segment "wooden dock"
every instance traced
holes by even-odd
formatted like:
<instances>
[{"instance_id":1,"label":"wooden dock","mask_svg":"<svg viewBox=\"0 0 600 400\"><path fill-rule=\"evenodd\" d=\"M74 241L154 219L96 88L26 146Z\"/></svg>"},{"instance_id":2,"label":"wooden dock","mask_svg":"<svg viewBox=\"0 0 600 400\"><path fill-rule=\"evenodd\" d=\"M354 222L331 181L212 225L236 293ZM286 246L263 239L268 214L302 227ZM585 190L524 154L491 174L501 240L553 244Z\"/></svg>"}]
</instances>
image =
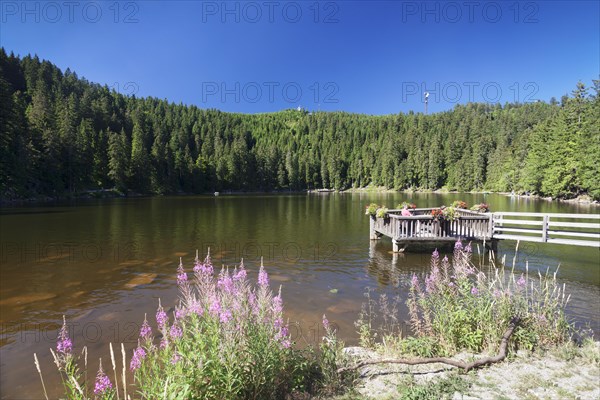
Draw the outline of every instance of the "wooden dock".
<instances>
[{"instance_id":1,"label":"wooden dock","mask_svg":"<svg viewBox=\"0 0 600 400\"><path fill-rule=\"evenodd\" d=\"M456 209L456 218L452 220L436 219L431 215L432 208L413 209L413 216L401 216L401 210L389 210L384 218L370 217L370 238L374 240L385 236L391 238L394 252L402 251L411 243L431 244L439 242L455 241L459 239L485 243L495 248L498 240L513 240L595 247L600 248L600 215L596 214L529 213L507 212L481 213L464 209Z\"/></svg>"}]
</instances>

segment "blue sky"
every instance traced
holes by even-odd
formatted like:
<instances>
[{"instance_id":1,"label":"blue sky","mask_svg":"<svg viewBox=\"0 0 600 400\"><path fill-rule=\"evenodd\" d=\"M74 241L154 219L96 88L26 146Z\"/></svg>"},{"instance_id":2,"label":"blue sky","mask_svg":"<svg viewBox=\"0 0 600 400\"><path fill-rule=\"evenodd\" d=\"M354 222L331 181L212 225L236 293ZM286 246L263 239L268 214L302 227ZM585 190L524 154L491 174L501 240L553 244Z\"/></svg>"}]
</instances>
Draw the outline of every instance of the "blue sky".
<instances>
[{"instance_id":1,"label":"blue sky","mask_svg":"<svg viewBox=\"0 0 600 400\"><path fill-rule=\"evenodd\" d=\"M600 1L269 1L71 1L27 2L2 0L1 5L0 43L7 51L22 55L30 53L51 61L64 70L68 67L89 80L111 86L122 93L156 97L225 111L254 113L274 111L301 106L310 110L338 111L383 114L424 110L423 91L429 91L429 112L443 111L471 101L500 102L547 100L571 92L579 79L589 84L600 75Z\"/></svg>"}]
</instances>

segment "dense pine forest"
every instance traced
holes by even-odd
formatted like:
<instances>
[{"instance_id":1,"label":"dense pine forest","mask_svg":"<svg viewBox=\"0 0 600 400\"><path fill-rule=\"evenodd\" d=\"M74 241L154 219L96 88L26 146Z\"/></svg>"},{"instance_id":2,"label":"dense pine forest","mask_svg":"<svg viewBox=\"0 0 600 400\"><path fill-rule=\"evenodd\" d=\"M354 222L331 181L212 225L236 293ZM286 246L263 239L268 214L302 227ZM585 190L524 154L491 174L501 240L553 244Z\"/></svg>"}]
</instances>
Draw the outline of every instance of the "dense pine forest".
<instances>
[{"instance_id":1,"label":"dense pine forest","mask_svg":"<svg viewBox=\"0 0 600 400\"><path fill-rule=\"evenodd\" d=\"M316 188L348 189L371 185L399 189L420 189L481 190L527 192L561 198L585 194L600 200L600 82L595 80L592 90L577 82L571 95L556 101L521 104L476 104L458 105L451 111L428 115L410 113L381 116L373 116L340 112L312 112L292 110L254 115L228 113L171 103L165 100L122 95L107 87L87 81L68 69L63 72L52 63L29 56L18 58L1 48L0 56L0 198L5 200L41 196L67 196L93 190L114 188L123 193L199 193L218 190L298 190Z\"/></svg>"}]
</instances>

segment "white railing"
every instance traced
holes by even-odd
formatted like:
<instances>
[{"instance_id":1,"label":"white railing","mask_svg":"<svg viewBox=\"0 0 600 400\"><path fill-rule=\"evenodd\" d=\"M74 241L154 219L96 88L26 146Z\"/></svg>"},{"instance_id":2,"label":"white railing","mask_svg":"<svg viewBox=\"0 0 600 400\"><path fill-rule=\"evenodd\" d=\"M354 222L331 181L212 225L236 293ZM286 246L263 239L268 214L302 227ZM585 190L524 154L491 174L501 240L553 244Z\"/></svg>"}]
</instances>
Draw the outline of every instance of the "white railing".
<instances>
[{"instance_id":1,"label":"white railing","mask_svg":"<svg viewBox=\"0 0 600 400\"><path fill-rule=\"evenodd\" d=\"M600 247L600 214L594 214L535 213L512 212L493 212L493 239L503 239L584 246Z\"/></svg>"}]
</instances>

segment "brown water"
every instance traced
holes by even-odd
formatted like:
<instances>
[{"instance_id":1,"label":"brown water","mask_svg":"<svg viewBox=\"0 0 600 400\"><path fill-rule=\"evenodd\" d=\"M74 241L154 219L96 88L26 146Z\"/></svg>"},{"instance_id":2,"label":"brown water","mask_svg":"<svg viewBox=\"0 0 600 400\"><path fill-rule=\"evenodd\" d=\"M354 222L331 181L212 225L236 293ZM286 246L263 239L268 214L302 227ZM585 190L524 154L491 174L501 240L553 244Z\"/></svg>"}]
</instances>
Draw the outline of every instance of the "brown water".
<instances>
[{"instance_id":1,"label":"brown water","mask_svg":"<svg viewBox=\"0 0 600 400\"><path fill-rule=\"evenodd\" d=\"M406 254L392 257L390 240L382 240L372 245L368 238L368 219L364 214L365 203L376 202L393 206L408 198L406 194L376 194L280 195L165 197L79 201L75 203L1 208L0 220L0 399L40 399L43 395L33 361L33 352L38 354L50 394L57 397L59 380L48 349L55 346L57 332L64 313L72 328L76 350L89 345L90 379L96 373L98 356L109 362L108 342L125 343L128 350L134 346L141 321L147 312L152 319L160 297L164 305L173 306L176 300L175 270L180 256L189 270L197 248L203 255L210 246L214 264L234 265L243 257L246 267L255 275L262 255L273 285L282 285L286 312L292 325L290 331L298 343L316 343L321 335L320 321L323 312L338 325L341 337L351 344L357 339L353 323L357 316L366 286L382 291L396 291L392 281L400 279L400 294L406 298L406 284L412 273L427 273L429 259L428 254ZM531 269L560 268L558 275L572 295L569 312L580 326L589 325L599 337L600 328L600 251L596 248L520 243L517 269L522 270L527 259ZM460 199L470 203L487 202L493 211L596 213L600 209L586 206L481 194L419 194L408 197L420 207L434 207ZM498 250L512 260L515 242L503 242Z\"/></svg>"}]
</instances>

